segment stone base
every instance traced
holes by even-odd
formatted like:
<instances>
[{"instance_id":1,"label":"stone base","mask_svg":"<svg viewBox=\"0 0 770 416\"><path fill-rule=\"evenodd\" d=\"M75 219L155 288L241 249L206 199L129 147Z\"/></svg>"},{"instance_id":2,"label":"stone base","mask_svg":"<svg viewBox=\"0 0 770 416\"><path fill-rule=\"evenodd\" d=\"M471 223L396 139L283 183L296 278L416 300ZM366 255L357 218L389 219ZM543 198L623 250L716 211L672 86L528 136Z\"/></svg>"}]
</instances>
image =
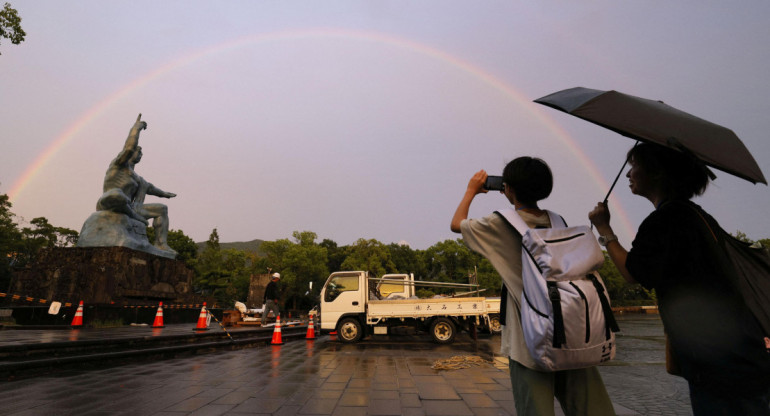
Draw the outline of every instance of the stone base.
<instances>
[{"instance_id":1,"label":"stone base","mask_svg":"<svg viewBox=\"0 0 770 416\"><path fill-rule=\"evenodd\" d=\"M150 244L147 237L145 224L126 215L109 211L95 211L85 222L79 236L77 247L124 247L172 259L176 258L176 252L170 248L162 249Z\"/></svg>"},{"instance_id":2,"label":"stone base","mask_svg":"<svg viewBox=\"0 0 770 416\"><path fill-rule=\"evenodd\" d=\"M186 266L184 262L157 256L123 247L72 247L46 249L41 252L37 262L24 270L20 270L15 273L15 282L11 292L53 301L76 303L81 300L93 304L135 304L142 300L175 303L192 303L197 300L192 291L192 281L195 273Z\"/></svg>"}]
</instances>

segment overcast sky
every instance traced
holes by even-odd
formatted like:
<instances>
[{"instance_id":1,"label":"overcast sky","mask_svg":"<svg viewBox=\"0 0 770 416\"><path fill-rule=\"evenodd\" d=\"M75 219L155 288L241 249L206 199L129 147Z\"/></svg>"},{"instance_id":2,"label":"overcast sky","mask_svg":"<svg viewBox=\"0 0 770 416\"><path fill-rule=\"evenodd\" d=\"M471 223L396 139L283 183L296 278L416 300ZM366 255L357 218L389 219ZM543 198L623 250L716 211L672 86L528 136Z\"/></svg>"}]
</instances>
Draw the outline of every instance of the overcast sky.
<instances>
[{"instance_id":1,"label":"overcast sky","mask_svg":"<svg viewBox=\"0 0 770 416\"><path fill-rule=\"evenodd\" d=\"M0 39L0 193L10 194L13 212L27 221L43 215L53 224L79 230L101 194L104 171L121 148L139 112L148 124L139 141L145 156L135 170L159 188L179 195L167 201L150 196L147 202L165 202L169 207L171 226L202 242L217 227L222 242L291 238L292 231L312 231L343 246L361 238L407 243L418 250L457 236L449 231L449 222L472 174L481 168L498 175L506 163L522 154L543 157L556 175L553 195L540 205L561 213L570 224L587 223L587 213L602 199L633 141L594 125L531 102L537 98L572 86L616 90L666 103L736 131L766 175L770 175L770 47L770 2L764 1L439 1L77 1L13 0L28 36L19 46ZM770 238L768 186L752 184L717 171L718 179L698 202L714 215L729 232L744 231L751 239ZM610 200L615 229L628 245L642 219L654 208L648 201L631 194L623 176ZM471 217L483 216L507 204L502 194L478 196L471 209Z\"/></svg>"}]
</instances>

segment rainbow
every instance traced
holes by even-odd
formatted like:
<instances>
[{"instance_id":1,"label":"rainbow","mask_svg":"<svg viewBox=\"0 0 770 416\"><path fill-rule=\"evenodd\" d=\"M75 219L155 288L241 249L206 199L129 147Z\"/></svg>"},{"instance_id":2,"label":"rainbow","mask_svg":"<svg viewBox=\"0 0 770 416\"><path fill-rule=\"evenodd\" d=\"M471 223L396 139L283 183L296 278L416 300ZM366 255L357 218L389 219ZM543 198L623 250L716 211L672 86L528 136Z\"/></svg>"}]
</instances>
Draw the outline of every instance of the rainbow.
<instances>
[{"instance_id":1,"label":"rainbow","mask_svg":"<svg viewBox=\"0 0 770 416\"><path fill-rule=\"evenodd\" d=\"M105 112L108 108L133 91L144 86L170 72L214 55L228 52L249 45L274 41L289 41L295 39L318 38L339 38L373 42L401 48L440 61L466 73L522 105L538 121L587 168L589 174L603 193L610 186L593 162L563 128L542 110L531 104L531 98L524 95L505 82L479 67L460 58L429 46L399 37L373 32L333 28L318 28L305 30L282 31L248 36L213 45L172 60L123 86L96 104L65 130L27 167L8 192L9 199L13 202L37 174L54 156L58 151L90 123ZM635 234L625 211L621 208L618 212L623 227L630 237Z\"/></svg>"}]
</instances>

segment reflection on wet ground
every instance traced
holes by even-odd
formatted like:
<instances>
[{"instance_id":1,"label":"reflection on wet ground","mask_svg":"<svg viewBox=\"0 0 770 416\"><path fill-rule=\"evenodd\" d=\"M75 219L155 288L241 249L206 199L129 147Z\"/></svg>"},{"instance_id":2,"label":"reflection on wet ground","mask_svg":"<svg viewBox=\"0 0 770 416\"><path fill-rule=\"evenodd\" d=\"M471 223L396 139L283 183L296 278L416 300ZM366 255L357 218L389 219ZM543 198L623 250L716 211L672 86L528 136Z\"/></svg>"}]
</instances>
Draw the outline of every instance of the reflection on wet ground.
<instances>
[{"instance_id":1,"label":"reflection on wet ground","mask_svg":"<svg viewBox=\"0 0 770 416\"><path fill-rule=\"evenodd\" d=\"M468 414L514 414L510 382L507 372L507 359L499 356L500 337L480 334L476 341L466 333L460 333L451 345L434 344L428 335L372 336L357 344L344 344L323 335L314 341L296 340L277 346L266 346L229 351L220 350L194 356L149 362L127 362L123 365L100 369L76 370L0 384L0 413L7 414L149 415L156 414L345 414ZM665 373L663 329L657 316L617 315L622 332L617 335L618 349L615 361L599 367L616 410L623 415L691 415L686 381ZM431 368L434 362L459 355L476 355L495 364L445 372Z\"/></svg>"}]
</instances>

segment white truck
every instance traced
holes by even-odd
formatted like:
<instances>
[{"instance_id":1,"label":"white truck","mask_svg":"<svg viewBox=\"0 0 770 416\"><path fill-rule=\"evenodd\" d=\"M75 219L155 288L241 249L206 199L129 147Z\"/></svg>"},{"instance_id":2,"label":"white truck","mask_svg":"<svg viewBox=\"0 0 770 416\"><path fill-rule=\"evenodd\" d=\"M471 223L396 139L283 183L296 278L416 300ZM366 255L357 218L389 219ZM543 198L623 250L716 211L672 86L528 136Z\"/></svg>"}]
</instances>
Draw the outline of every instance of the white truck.
<instances>
[{"instance_id":1,"label":"white truck","mask_svg":"<svg viewBox=\"0 0 770 416\"><path fill-rule=\"evenodd\" d=\"M351 343L357 342L367 335L386 335L396 328L405 326L428 332L437 343L451 343L459 330L471 331L477 327L499 333L499 301L478 296L470 297L447 297L428 299L420 299L414 296L416 286L436 286L456 288L477 289L478 285L415 281L412 274L395 274L385 275L380 278L370 278L366 271L340 271L330 275L320 293L320 330L326 332L337 331L337 336L342 342Z\"/></svg>"}]
</instances>

